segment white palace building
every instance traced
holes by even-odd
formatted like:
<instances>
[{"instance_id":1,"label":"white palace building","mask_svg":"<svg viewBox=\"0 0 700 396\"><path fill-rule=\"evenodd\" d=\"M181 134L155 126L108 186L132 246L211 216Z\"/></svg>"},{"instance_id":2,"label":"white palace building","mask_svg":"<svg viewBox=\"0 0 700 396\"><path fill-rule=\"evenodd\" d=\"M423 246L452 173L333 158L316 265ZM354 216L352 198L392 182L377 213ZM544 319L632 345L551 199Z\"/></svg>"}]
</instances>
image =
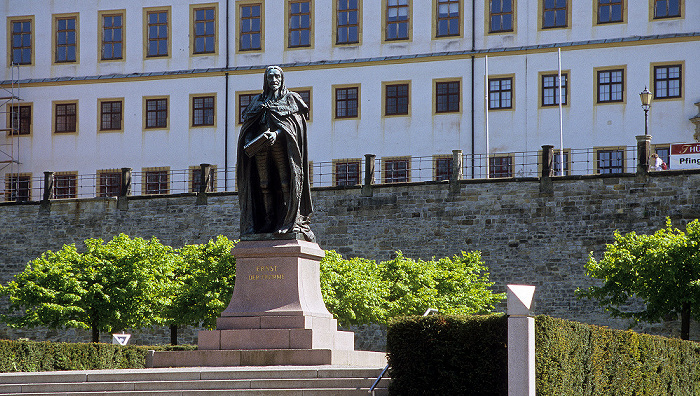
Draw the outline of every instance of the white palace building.
<instances>
[{"instance_id":1,"label":"white palace building","mask_svg":"<svg viewBox=\"0 0 700 396\"><path fill-rule=\"evenodd\" d=\"M440 180L449 176L453 155L463 156L463 178L537 176L542 145L554 145L557 170L563 148L563 171L568 174L634 172L636 136L645 133L645 114L638 95L647 87L653 94L647 122L653 150L668 159L670 144L695 142L700 86L700 0L223 0L219 1L151 0L0 0L0 13L4 25L0 49L5 58L0 77L0 187L4 201L42 200L44 172L54 172L53 199L119 195L122 168L132 169L131 195L191 192L199 189L200 164L212 164L214 191L234 191L237 138L241 113L251 96L261 91L265 65L281 65L287 87L300 93L311 107L308 123L314 186L362 184L366 153L376 155L376 183Z\"/></svg>"}]
</instances>

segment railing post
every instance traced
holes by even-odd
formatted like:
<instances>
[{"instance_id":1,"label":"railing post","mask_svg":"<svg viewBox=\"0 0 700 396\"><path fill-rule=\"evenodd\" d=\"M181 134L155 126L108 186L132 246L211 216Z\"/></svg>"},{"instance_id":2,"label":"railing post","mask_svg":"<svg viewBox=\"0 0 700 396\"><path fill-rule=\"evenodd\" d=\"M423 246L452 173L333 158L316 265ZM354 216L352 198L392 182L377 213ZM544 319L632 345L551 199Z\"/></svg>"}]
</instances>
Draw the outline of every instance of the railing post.
<instances>
[{"instance_id":1,"label":"railing post","mask_svg":"<svg viewBox=\"0 0 700 396\"><path fill-rule=\"evenodd\" d=\"M460 181L463 176L462 167L463 169L463 161L462 150L452 150L452 166L451 173L449 181L449 188L451 193L459 193L460 189Z\"/></svg>"},{"instance_id":2,"label":"railing post","mask_svg":"<svg viewBox=\"0 0 700 396\"><path fill-rule=\"evenodd\" d=\"M46 213L50 212L51 204L51 200L54 195L54 172L50 171L44 171L44 189L42 199L40 202L40 212Z\"/></svg>"},{"instance_id":3,"label":"railing post","mask_svg":"<svg viewBox=\"0 0 700 396\"><path fill-rule=\"evenodd\" d=\"M361 192L361 196L367 197L371 197L373 194L373 186L375 182L374 174L375 172L375 163L376 155L372 154L365 154L365 167L364 182L362 186Z\"/></svg>"},{"instance_id":4,"label":"railing post","mask_svg":"<svg viewBox=\"0 0 700 396\"><path fill-rule=\"evenodd\" d=\"M121 168L121 182L120 191L117 202L117 208L124 210L128 209L128 196L131 195L132 179L132 168L128 168L124 167L126 168Z\"/></svg>"},{"instance_id":5,"label":"railing post","mask_svg":"<svg viewBox=\"0 0 700 396\"><path fill-rule=\"evenodd\" d=\"M54 171L44 171L44 189L43 193L42 202L49 201L53 197L54 193Z\"/></svg>"},{"instance_id":6,"label":"railing post","mask_svg":"<svg viewBox=\"0 0 700 396\"><path fill-rule=\"evenodd\" d=\"M535 348L535 320L531 313L531 309L535 290L535 286L521 285L507 285L508 342L507 346L508 360L508 396L536 396Z\"/></svg>"},{"instance_id":7,"label":"railing post","mask_svg":"<svg viewBox=\"0 0 700 396\"><path fill-rule=\"evenodd\" d=\"M650 144L652 136L650 135L636 135L637 145L637 158L636 181L641 183L645 183L648 179L650 152L651 145Z\"/></svg>"},{"instance_id":8,"label":"railing post","mask_svg":"<svg viewBox=\"0 0 700 396\"><path fill-rule=\"evenodd\" d=\"M552 181L553 169L553 145L543 145L542 147L541 164L540 193L549 194L553 194L553 185Z\"/></svg>"},{"instance_id":9,"label":"railing post","mask_svg":"<svg viewBox=\"0 0 700 396\"><path fill-rule=\"evenodd\" d=\"M207 205L207 195L206 193L210 191L211 177L211 164L202 163L200 166L200 183L196 201L196 205Z\"/></svg>"}]
</instances>

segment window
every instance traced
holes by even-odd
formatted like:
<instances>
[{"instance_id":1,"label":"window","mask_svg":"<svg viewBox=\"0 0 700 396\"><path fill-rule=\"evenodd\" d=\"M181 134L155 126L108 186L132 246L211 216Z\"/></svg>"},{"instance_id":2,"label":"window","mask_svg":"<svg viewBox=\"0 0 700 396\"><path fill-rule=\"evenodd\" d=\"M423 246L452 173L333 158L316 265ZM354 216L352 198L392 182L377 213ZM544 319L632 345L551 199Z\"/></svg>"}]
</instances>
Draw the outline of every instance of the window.
<instances>
[{"instance_id":1,"label":"window","mask_svg":"<svg viewBox=\"0 0 700 396\"><path fill-rule=\"evenodd\" d=\"M14 20L10 22L11 34L11 61L13 64L24 65L28 65L32 63L32 46L33 42L32 33L32 22L31 18L26 20Z\"/></svg>"},{"instance_id":2,"label":"window","mask_svg":"<svg viewBox=\"0 0 700 396\"><path fill-rule=\"evenodd\" d=\"M448 180L451 178L452 172L453 161L452 157L442 157L440 158L435 158L435 181L439 181Z\"/></svg>"},{"instance_id":3,"label":"window","mask_svg":"<svg viewBox=\"0 0 700 396\"><path fill-rule=\"evenodd\" d=\"M460 0L437 0L437 16L436 37L456 36L460 36Z\"/></svg>"},{"instance_id":4,"label":"window","mask_svg":"<svg viewBox=\"0 0 700 396\"><path fill-rule=\"evenodd\" d=\"M352 44L359 43L360 14L359 5L359 0L334 0L337 2L336 23L336 44Z\"/></svg>"},{"instance_id":5,"label":"window","mask_svg":"<svg viewBox=\"0 0 700 396\"><path fill-rule=\"evenodd\" d=\"M122 130L122 125L123 103L120 99L115 101L100 101L100 130L106 131L109 130Z\"/></svg>"},{"instance_id":6,"label":"window","mask_svg":"<svg viewBox=\"0 0 700 396\"><path fill-rule=\"evenodd\" d=\"M598 0L597 19L597 23L602 24L606 23L623 22L623 0Z\"/></svg>"},{"instance_id":7,"label":"window","mask_svg":"<svg viewBox=\"0 0 700 396\"><path fill-rule=\"evenodd\" d=\"M65 174L58 174L54 175L54 182L53 199L77 198L77 175L73 173Z\"/></svg>"},{"instance_id":8,"label":"window","mask_svg":"<svg viewBox=\"0 0 700 396\"><path fill-rule=\"evenodd\" d=\"M563 163L562 165L561 160L562 154L561 156L560 150L556 150L553 154L553 164L552 162L553 170L553 175L562 175L561 170L561 166L563 165L563 175L570 175L570 166L569 168L570 162L569 152L565 148L563 155Z\"/></svg>"},{"instance_id":9,"label":"window","mask_svg":"<svg viewBox=\"0 0 700 396\"><path fill-rule=\"evenodd\" d=\"M214 96L192 97L192 126L214 126L215 100Z\"/></svg>"},{"instance_id":10,"label":"window","mask_svg":"<svg viewBox=\"0 0 700 396\"><path fill-rule=\"evenodd\" d=\"M667 164L667 168L670 168L670 147L668 146L662 146L660 147L656 147L654 148L654 152L660 157L663 162Z\"/></svg>"},{"instance_id":11,"label":"window","mask_svg":"<svg viewBox=\"0 0 700 396\"><path fill-rule=\"evenodd\" d=\"M19 135L27 135L31 134L32 118L32 109L31 105L22 105L16 106L9 106L9 111L8 128L12 129L9 134L14 136Z\"/></svg>"},{"instance_id":12,"label":"window","mask_svg":"<svg viewBox=\"0 0 700 396\"><path fill-rule=\"evenodd\" d=\"M257 93L239 93L238 96L238 120L241 125L244 121L243 116L244 111L247 107L253 98L259 94Z\"/></svg>"},{"instance_id":13,"label":"window","mask_svg":"<svg viewBox=\"0 0 700 396\"><path fill-rule=\"evenodd\" d=\"M387 160L382 160L382 165L384 169L384 183L391 183L408 182L410 179L410 168L408 159L389 159Z\"/></svg>"},{"instance_id":14,"label":"window","mask_svg":"<svg viewBox=\"0 0 700 396\"><path fill-rule=\"evenodd\" d=\"M598 103L615 102L622 102L624 97L624 70L620 69L614 70L606 70L598 71Z\"/></svg>"},{"instance_id":15,"label":"window","mask_svg":"<svg viewBox=\"0 0 700 396\"><path fill-rule=\"evenodd\" d=\"M547 74L542 76L542 106L557 106L559 103L559 78L558 74ZM567 85L568 79L566 73L562 73L562 82L561 87L562 105L566 105L568 93Z\"/></svg>"},{"instance_id":16,"label":"window","mask_svg":"<svg viewBox=\"0 0 700 396\"><path fill-rule=\"evenodd\" d=\"M143 176L144 180L143 182L144 190L144 194L148 195L169 194L169 170L145 170Z\"/></svg>"},{"instance_id":17,"label":"window","mask_svg":"<svg viewBox=\"0 0 700 396\"><path fill-rule=\"evenodd\" d=\"M386 25L385 40L405 40L409 38L409 17L410 13L409 4L409 0L386 0Z\"/></svg>"},{"instance_id":18,"label":"window","mask_svg":"<svg viewBox=\"0 0 700 396\"><path fill-rule=\"evenodd\" d=\"M77 132L77 103L55 103L55 116L54 123L55 127L54 129L55 133L64 133Z\"/></svg>"},{"instance_id":19,"label":"window","mask_svg":"<svg viewBox=\"0 0 700 396\"><path fill-rule=\"evenodd\" d=\"M100 197L110 197L119 196L121 191L122 175L121 171L98 171L98 187L97 195Z\"/></svg>"},{"instance_id":20,"label":"window","mask_svg":"<svg viewBox=\"0 0 700 396\"><path fill-rule=\"evenodd\" d=\"M662 18L681 17L681 0L654 0L654 18Z\"/></svg>"},{"instance_id":21,"label":"window","mask_svg":"<svg viewBox=\"0 0 700 396\"><path fill-rule=\"evenodd\" d=\"M166 10L156 10L147 12L147 48L146 57L153 57L168 56L169 52L169 12Z\"/></svg>"},{"instance_id":22,"label":"window","mask_svg":"<svg viewBox=\"0 0 700 396\"><path fill-rule=\"evenodd\" d=\"M156 98L154 99L145 99L145 128L167 128L168 124L168 98Z\"/></svg>"},{"instance_id":23,"label":"window","mask_svg":"<svg viewBox=\"0 0 700 396\"><path fill-rule=\"evenodd\" d=\"M289 10L288 19L289 17L288 44L288 48L303 47L307 47L311 46L311 0L290 0L288 4L289 6Z\"/></svg>"},{"instance_id":24,"label":"window","mask_svg":"<svg viewBox=\"0 0 700 396\"><path fill-rule=\"evenodd\" d=\"M197 8L193 9L194 19L192 36L193 38L192 46L194 54L204 54L215 53L216 49L216 37L215 33L216 27L216 11L214 7L209 7L205 8Z\"/></svg>"},{"instance_id":25,"label":"window","mask_svg":"<svg viewBox=\"0 0 700 396\"><path fill-rule=\"evenodd\" d=\"M489 178L513 177L513 158L510 156L500 156L496 157L489 157Z\"/></svg>"},{"instance_id":26,"label":"window","mask_svg":"<svg viewBox=\"0 0 700 396\"><path fill-rule=\"evenodd\" d=\"M199 193L202 182L202 175L201 166L194 166L190 168L190 184L191 188L190 192ZM215 190L215 184L216 166L210 166L209 171L209 176L207 190L210 192Z\"/></svg>"},{"instance_id":27,"label":"window","mask_svg":"<svg viewBox=\"0 0 700 396\"><path fill-rule=\"evenodd\" d=\"M311 89L307 88L306 88L298 90L294 90L295 92L299 94L301 98L308 107L309 111L305 116L306 120L310 120L311 118L311 110L312 106L311 99Z\"/></svg>"},{"instance_id":28,"label":"window","mask_svg":"<svg viewBox=\"0 0 700 396\"><path fill-rule=\"evenodd\" d=\"M514 30L513 23L513 0L491 0L490 5L489 28L491 33L502 32L511 32Z\"/></svg>"},{"instance_id":29,"label":"window","mask_svg":"<svg viewBox=\"0 0 700 396\"><path fill-rule=\"evenodd\" d=\"M624 173L624 154L623 150L612 149L614 150L597 150L598 174L620 173Z\"/></svg>"},{"instance_id":30,"label":"window","mask_svg":"<svg viewBox=\"0 0 700 396\"><path fill-rule=\"evenodd\" d=\"M27 174L6 174L5 184L6 182L5 195L6 201L11 201L22 202L31 201L31 175Z\"/></svg>"},{"instance_id":31,"label":"window","mask_svg":"<svg viewBox=\"0 0 700 396\"><path fill-rule=\"evenodd\" d=\"M489 79L489 109L510 109L514 106L512 102L513 96L512 78L499 78Z\"/></svg>"},{"instance_id":32,"label":"window","mask_svg":"<svg viewBox=\"0 0 700 396\"><path fill-rule=\"evenodd\" d=\"M392 84L385 86L385 115L407 115L409 111L409 84Z\"/></svg>"},{"instance_id":33,"label":"window","mask_svg":"<svg viewBox=\"0 0 700 396\"><path fill-rule=\"evenodd\" d=\"M682 70L682 65L669 65L667 66L654 66L654 99L676 98L681 98Z\"/></svg>"},{"instance_id":34,"label":"window","mask_svg":"<svg viewBox=\"0 0 700 396\"><path fill-rule=\"evenodd\" d=\"M240 6L240 24L239 51L262 50L262 4L245 4Z\"/></svg>"},{"instance_id":35,"label":"window","mask_svg":"<svg viewBox=\"0 0 700 396\"><path fill-rule=\"evenodd\" d=\"M102 35L101 58L103 60L114 60L123 59L123 51L124 43L123 34L124 30L123 29L124 18L123 14L106 14L102 16Z\"/></svg>"},{"instance_id":36,"label":"window","mask_svg":"<svg viewBox=\"0 0 700 396\"><path fill-rule=\"evenodd\" d=\"M55 21L55 31L56 35L55 40L55 63L77 62L77 19L74 15L70 17L58 17Z\"/></svg>"},{"instance_id":37,"label":"window","mask_svg":"<svg viewBox=\"0 0 700 396\"><path fill-rule=\"evenodd\" d=\"M355 160L351 161L339 161L335 162L335 186L351 186L360 184L360 169L361 169L359 160Z\"/></svg>"},{"instance_id":38,"label":"window","mask_svg":"<svg viewBox=\"0 0 700 396\"><path fill-rule=\"evenodd\" d=\"M568 16L568 0L540 0L544 2L542 21L542 28L559 28L568 26L567 16Z\"/></svg>"},{"instance_id":39,"label":"window","mask_svg":"<svg viewBox=\"0 0 700 396\"><path fill-rule=\"evenodd\" d=\"M348 87L346 88L335 88L335 118L353 118L358 117L359 93L359 87Z\"/></svg>"},{"instance_id":40,"label":"window","mask_svg":"<svg viewBox=\"0 0 700 396\"><path fill-rule=\"evenodd\" d=\"M436 82L435 89L435 109L436 113L460 112L460 81L446 81L444 82Z\"/></svg>"}]
</instances>

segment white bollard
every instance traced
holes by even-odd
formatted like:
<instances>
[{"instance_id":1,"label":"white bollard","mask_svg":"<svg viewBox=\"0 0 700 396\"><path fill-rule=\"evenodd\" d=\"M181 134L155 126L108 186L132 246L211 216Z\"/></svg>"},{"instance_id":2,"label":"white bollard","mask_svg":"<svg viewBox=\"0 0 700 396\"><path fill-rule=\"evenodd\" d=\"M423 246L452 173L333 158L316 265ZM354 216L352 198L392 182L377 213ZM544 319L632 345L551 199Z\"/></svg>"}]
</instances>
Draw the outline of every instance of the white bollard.
<instances>
[{"instance_id":1,"label":"white bollard","mask_svg":"<svg viewBox=\"0 0 700 396\"><path fill-rule=\"evenodd\" d=\"M535 323L530 311L536 286L520 285L507 285L508 342L508 396L536 396L535 349Z\"/></svg>"}]
</instances>

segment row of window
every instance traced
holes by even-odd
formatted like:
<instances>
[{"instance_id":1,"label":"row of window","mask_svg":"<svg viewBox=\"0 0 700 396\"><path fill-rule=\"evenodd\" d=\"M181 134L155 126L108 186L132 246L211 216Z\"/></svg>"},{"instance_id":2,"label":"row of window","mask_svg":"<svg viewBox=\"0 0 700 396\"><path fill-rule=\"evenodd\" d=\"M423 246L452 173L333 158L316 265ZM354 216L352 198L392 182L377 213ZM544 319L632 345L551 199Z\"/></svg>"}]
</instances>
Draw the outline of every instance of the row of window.
<instances>
[{"instance_id":1,"label":"row of window","mask_svg":"<svg viewBox=\"0 0 700 396\"><path fill-rule=\"evenodd\" d=\"M361 184L362 159L346 159L333 161L333 186L351 186ZM169 194L171 186L171 171L167 168L147 168L142 171L142 190L145 195ZM411 182L411 157L391 157L381 159L383 183ZM622 173L626 171L624 149L597 149L596 154L596 170L599 174ZM32 174L6 174L5 178L6 188L5 199L9 201L31 201ZM97 172L95 181L97 197L111 197L121 195L123 173L119 170L102 170ZM53 177L53 186L52 199L78 198L78 172L58 172ZM489 156L489 178L514 177L514 157L510 155ZM452 173L453 160L451 156L433 156L433 177L435 181L449 180ZM554 153L553 168L557 175L561 169L564 175L569 175L571 162L569 149L563 152L563 165L560 153ZM188 172L190 192L199 192L202 185L201 167L192 166ZM653 149L665 163L669 163L670 150L668 146L660 146ZM214 191L216 184L216 167L214 166L207 181L209 191Z\"/></svg>"},{"instance_id":2,"label":"row of window","mask_svg":"<svg viewBox=\"0 0 700 396\"><path fill-rule=\"evenodd\" d=\"M653 66L653 91L655 99L672 99L682 97L682 64ZM597 103L614 103L625 101L625 68L597 70ZM558 74L545 73L540 75L541 107L557 106L561 96L562 106L568 103L569 89L568 72L562 72L561 94ZM383 115L388 116L408 115L410 104L410 84L406 82L384 84ZM451 113L460 111L461 80L435 81L434 92L434 113ZM360 98L360 85L334 87L334 119L359 118ZM514 105L514 76L488 78L489 110L512 109ZM215 126L216 97L212 94L191 95L190 127ZM169 127L169 97L150 97L144 99L144 129L164 129ZM99 131L123 131L123 99L99 99ZM62 101L54 103L53 132L58 133L77 132L78 101ZM11 135L27 135L31 133L32 115L32 104L9 105L8 127ZM244 93L238 93L238 122L243 123L243 111L258 92ZM296 90L311 109L312 105L311 89L306 88Z\"/></svg>"},{"instance_id":3,"label":"row of window","mask_svg":"<svg viewBox=\"0 0 700 396\"><path fill-rule=\"evenodd\" d=\"M170 7L144 8L144 57L148 58L167 57L171 55L171 38L172 24ZM217 4L191 6L190 48L193 55L204 55L217 53ZM59 64L79 62L79 13L53 15L52 24L53 63ZM125 58L125 30L126 12L121 10L99 12L99 23L100 61L119 61ZM18 65L33 65L34 29L34 16L9 17L10 46L9 46L11 62Z\"/></svg>"},{"instance_id":4,"label":"row of window","mask_svg":"<svg viewBox=\"0 0 700 396\"><path fill-rule=\"evenodd\" d=\"M144 58L167 57L171 55L172 17L170 7L144 8ZM190 34L190 48L193 55L213 54L217 52L217 22L218 4L191 6ZM287 48L313 47L313 0L287 0L285 24ZM241 51L264 51L264 1L245 1L238 5L238 23L239 27L237 49ZM101 44L100 59L104 61L123 60L125 55L125 32L126 10L115 10L99 12L99 40ZM79 13L53 15L52 33L55 63L71 63L79 61ZM334 41L336 45L359 44L361 39L362 0L334 0ZM383 41L411 40L412 0L383 0ZM34 17L10 17L10 59L14 64L25 65L33 64ZM461 36L464 8L461 0L434 0L433 32L435 38ZM515 0L489 0L488 5L488 33L515 32ZM571 0L539 0L541 29L566 28L571 24ZM627 0L597 0L594 4L597 24L618 23L625 22ZM651 0L653 19L682 17L682 0Z\"/></svg>"},{"instance_id":5,"label":"row of window","mask_svg":"<svg viewBox=\"0 0 700 396\"><path fill-rule=\"evenodd\" d=\"M142 194L147 195L170 194L171 177L171 171L167 168L145 168L142 173ZM32 179L31 174L5 174L5 181L6 189L4 198L8 201L28 201L32 199ZM102 170L97 172L94 182L96 186L96 196L101 197L112 197L121 195L123 186L122 179L123 175L121 170ZM78 198L79 177L77 172L59 172L53 175L53 186L51 199ZM192 166L189 171L189 192L199 192L202 184L202 175L200 167ZM210 176L207 180L209 191L213 191L216 181L216 167L212 167Z\"/></svg>"}]
</instances>

